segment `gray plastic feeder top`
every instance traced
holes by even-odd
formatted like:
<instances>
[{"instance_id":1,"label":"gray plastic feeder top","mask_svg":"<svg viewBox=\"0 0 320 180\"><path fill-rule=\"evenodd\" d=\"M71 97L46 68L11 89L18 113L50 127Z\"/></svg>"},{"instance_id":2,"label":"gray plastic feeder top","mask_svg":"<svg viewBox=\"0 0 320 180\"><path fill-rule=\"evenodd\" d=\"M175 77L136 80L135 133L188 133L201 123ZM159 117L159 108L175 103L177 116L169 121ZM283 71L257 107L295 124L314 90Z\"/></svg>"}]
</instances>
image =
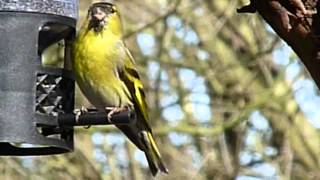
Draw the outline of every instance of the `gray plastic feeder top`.
<instances>
[{"instance_id":1,"label":"gray plastic feeder top","mask_svg":"<svg viewBox=\"0 0 320 180\"><path fill-rule=\"evenodd\" d=\"M40 13L51 14L69 17L72 18L77 19L78 15L78 0L0 0L0 11L8 11L27 12L31 12Z\"/></svg>"}]
</instances>

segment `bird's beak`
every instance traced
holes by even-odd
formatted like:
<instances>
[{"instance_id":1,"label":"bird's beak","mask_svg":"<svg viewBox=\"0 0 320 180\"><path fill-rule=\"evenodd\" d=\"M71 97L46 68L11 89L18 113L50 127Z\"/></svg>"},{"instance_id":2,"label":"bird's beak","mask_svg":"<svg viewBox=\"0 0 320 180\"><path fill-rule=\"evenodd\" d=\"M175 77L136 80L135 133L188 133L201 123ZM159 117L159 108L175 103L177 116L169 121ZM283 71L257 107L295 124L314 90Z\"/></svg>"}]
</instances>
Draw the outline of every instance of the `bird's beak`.
<instances>
[{"instance_id":1,"label":"bird's beak","mask_svg":"<svg viewBox=\"0 0 320 180\"><path fill-rule=\"evenodd\" d=\"M106 24L105 17L106 19L106 15L105 14L97 13L93 15L92 14L92 19L90 21L89 25L89 29L93 28L95 32L99 33L103 28Z\"/></svg>"},{"instance_id":2,"label":"bird's beak","mask_svg":"<svg viewBox=\"0 0 320 180\"><path fill-rule=\"evenodd\" d=\"M102 13L97 13L93 15L93 18L98 21L100 21L104 20L104 19L106 15Z\"/></svg>"}]
</instances>

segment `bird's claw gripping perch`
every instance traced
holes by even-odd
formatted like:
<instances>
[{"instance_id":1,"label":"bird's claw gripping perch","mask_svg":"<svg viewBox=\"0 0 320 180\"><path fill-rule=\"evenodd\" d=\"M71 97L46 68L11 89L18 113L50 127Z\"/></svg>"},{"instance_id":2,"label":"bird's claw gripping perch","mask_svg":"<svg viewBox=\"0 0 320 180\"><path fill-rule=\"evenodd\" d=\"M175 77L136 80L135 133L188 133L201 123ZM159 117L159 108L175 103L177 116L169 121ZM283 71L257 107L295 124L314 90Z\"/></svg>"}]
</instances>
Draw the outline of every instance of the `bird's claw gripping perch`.
<instances>
[{"instance_id":1,"label":"bird's claw gripping perch","mask_svg":"<svg viewBox=\"0 0 320 180\"><path fill-rule=\"evenodd\" d=\"M105 110L108 111L109 111L107 115L107 119L110 124L112 124L112 120L111 120L113 115L121 112L128 111L128 108L126 107L106 107Z\"/></svg>"},{"instance_id":2,"label":"bird's claw gripping perch","mask_svg":"<svg viewBox=\"0 0 320 180\"><path fill-rule=\"evenodd\" d=\"M79 122L79 117L83 114L89 111L88 110L88 109L83 106L82 105L80 109L74 109L73 113L75 114L75 119L77 125ZM91 127L91 125L87 125L89 126L86 126L83 128L87 129Z\"/></svg>"}]
</instances>

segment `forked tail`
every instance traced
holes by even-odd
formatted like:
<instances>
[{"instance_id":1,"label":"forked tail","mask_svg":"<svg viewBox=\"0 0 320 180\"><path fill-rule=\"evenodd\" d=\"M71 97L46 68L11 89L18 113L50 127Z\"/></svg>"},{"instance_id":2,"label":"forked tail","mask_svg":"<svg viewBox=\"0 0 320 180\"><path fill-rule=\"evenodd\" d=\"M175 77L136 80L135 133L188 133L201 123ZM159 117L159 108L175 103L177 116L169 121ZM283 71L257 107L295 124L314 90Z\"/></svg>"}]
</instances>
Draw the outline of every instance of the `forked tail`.
<instances>
[{"instance_id":1,"label":"forked tail","mask_svg":"<svg viewBox=\"0 0 320 180\"><path fill-rule=\"evenodd\" d=\"M168 170L163 162L160 154L156 144L152 135L150 132L145 132L144 134L144 138L143 138L146 145L147 149L144 151L149 165L150 170L153 176L155 176L159 170L162 172L167 173L167 175L169 171Z\"/></svg>"}]
</instances>

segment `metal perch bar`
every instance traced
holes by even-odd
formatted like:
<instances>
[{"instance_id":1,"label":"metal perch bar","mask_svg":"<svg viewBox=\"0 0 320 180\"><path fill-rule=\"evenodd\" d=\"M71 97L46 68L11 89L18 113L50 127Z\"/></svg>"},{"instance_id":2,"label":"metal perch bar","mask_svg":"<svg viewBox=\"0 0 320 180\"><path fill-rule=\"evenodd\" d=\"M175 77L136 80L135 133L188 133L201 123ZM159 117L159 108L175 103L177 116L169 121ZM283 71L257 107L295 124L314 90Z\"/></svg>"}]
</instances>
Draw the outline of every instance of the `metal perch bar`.
<instances>
[{"instance_id":1,"label":"metal perch bar","mask_svg":"<svg viewBox=\"0 0 320 180\"><path fill-rule=\"evenodd\" d=\"M127 111L118 113L113 115L111 119L111 122L108 121L107 116L109 112L108 111L104 112L100 112L92 110L89 110L89 112L82 113L78 118L78 120L76 120L76 115L74 114L60 114L58 118L59 126L80 126L101 125L125 125L132 124L136 122L136 115L134 111Z\"/></svg>"}]
</instances>

